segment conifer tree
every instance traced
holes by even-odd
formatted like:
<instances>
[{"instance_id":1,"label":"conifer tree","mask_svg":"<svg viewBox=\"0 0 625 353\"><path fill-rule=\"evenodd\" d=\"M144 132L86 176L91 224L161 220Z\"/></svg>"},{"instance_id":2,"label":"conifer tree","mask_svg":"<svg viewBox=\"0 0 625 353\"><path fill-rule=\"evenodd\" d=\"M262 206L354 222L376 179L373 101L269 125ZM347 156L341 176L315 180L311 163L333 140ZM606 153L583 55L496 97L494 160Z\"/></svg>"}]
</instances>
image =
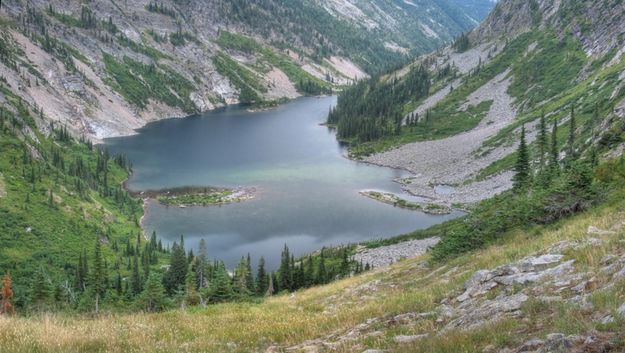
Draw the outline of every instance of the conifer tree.
<instances>
[{"instance_id":1,"label":"conifer tree","mask_svg":"<svg viewBox=\"0 0 625 353\"><path fill-rule=\"evenodd\" d=\"M344 248L341 253L341 258L342 256L340 267L340 275L341 277L345 277L349 275L350 269L349 262L348 253L346 248Z\"/></svg>"},{"instance_id":2,"label":"conifer tree","mask_svg":"<svg viewBox=\"0 0 625 353\"><path fill-rule=\"evenodd\" d=\"M246 260L246 277L245 275L246 286L249 291L253 293L255 292L254 285L255 287L253 274L252 270L250 254L248 252Z\"/></svg>"},{"instance_id":3,"label":"conifer tree","mask_svg":"<svg viewBox=\"0 0 625 353\"><path fill-rule=\"evenodd\" d=\"M197 282L196 273L193 271L188 271L186 279L185 288L185 302L187 305L194 306L199 305L201 301L200 293L197 290Z\"/></svg>"},{"instance_id":4,"label":"conifer tree","mask_svg":"<svg viewBox=\"0 0 625 353\"><path fill-rule=\"evenodd\" d=\"M574 107L575 106L571 105L571 108L569 124L569 134L567 144L567 159L569 162L575 159L575 148L574 150L575 136L576 125Z\"/></svg>"},{"instance_id":5,"label":"conifer tree","mask_svg":"<svg viewBox=\"0 0 625 353\"><path fill-rule=\"evenodd\" d=\"M131 286L131 292L133 296L136 295L140 294L142 291L142 282L139 270L138 259L136 253L133 257L132 265L131 280L130 278Z\"/></svg>"},{"instance_id":6,"label":"conifer tree","mask_svg":"<svg viewBox=\"0 0 625 353\"><path fill-rule=\"evenodd\" d=\"M151 235L150 241L149 243L152 249L155 250L157 247L157 240L156 233L154 230Z\"/></svg>"},{"instance_id":7,"label":"conifer tree","mask_svg":"<svg viewBox=\"0 0 625 353\"><path fill-rule=\"evenodd\" d=\"M75 281L75 289L81 292L85 290L86 288L86 279L87 275L85 271L86 267L85 266L85 261L86 261L82 254L80 254L79 257L78 263L76 268Z\"/></svg>"},{"instance_id":8,"label":"conifer tree","mask_svg":"<svg viewBox=\"0 0 625 353\"><path fill-rule=\"evenodd\" d=\"M281 255L281 263L279 269L279 286L281 290L291 290L291 280L292 276L291 272L290 253L288 248L286 244L285 245L283 251Z\"/></svg>"},{"instance_id":9,"label":"conifer tree","mask_svg":"<svg viewBox=\"0 0 625 353\"><path fill-rule=\"evenodd\" d=\"M181 244L179 245L174 242L171 252L170 262L170 266L164 277L164 284L166 289L169 294L172 294L183 286L185 282L188 269L188 263L183 244L183 239L181 236Z\"/></svg>"},{"instance_id":10,"label":"conifer tree","mask_svg":"<svg viewBox=\"0 0 625 353\"><path fill-rule=\"evenodd\" d=\"M233 294L231 282L231 279L226 270L222 261L215 266L214 273L213 277L211 281L210 294L210 298L212 302L221 302L226 301L232 298Z\"/></svg>"},{"instance_id":11,"label":"conifer tree","mask_svg":"<svg viewBox=\"0 0 625 353\"><path fill-rule=\"evenodd\" d=\"M121 296L122 294L123 289L122 284L122 278L120 273L118 272L116 275L114 287L118 296Z\"/></svg>"},{"instance_id":12,"label":"conifer tree","mask_svg":"<svg viewBox=\"0 0 625 353\"><path fill-rule=\"evenodd\" d=\"M315 278L314 271L314 266L313 261L311 256L308 256L306 262L306 266L304 275L305 277L305 281L304 285L307 287L314 285Z\"/></svg>"},{"instance_id":13,"label":"conifer tree","mask_svg":"<svg viewBox=\"0 0 625 353\"><path fill-rule=\"evenodd\" d=\"M267 289L265 293L265 296L272 296L274 293L274 274L272 273L269 277L269 281Z\"/></svg>"},{"instance_id":14,"label":"conifer tree","mask_svg":"<svg viewBox=\"0 0 625 353\"><path fill-rule=\"evenodd\" d=\"M291 254L289 265L290 270L289 289L290 291L294 291L296 288L295 279L296 281L296 275L295 260L293 254Z\"/></svg>"},{"instance_id":15,"label":"conifer tree","mask_svg":"<svg viewBox=\"0 0 625 353\"><path fill-rule=\"evenodd\" d=\"M523 124L521 131L520 143L517 152L517 161L515 167L515 174L513 178L514 189L518 190L523 188L527 186L529 182L530 174L529 156L527 147L525 139L525 128Z\"/></svg>"},{"instance_id":16,"label":"conifer tree","mask_svg":"<svg viewBox=\"0 0 625 353\"><path fill-rule=\"evenodd\" d=\"M272 272L270 278L271 276L271 284L272 284L268 290L268 292L270 288L272 290L271 293L276 293L280 292L281 288L279 287L279 283L278 278L276 272Z\"/></svg>"},{"instance_id":17,"label":"conifer tree","mask_svg":"<svg viewBox=\"0 0 625 353\"><path fill-rule=\"evenodd\" d=\"M539 151L539 160L541 169L543 169L545 164L545 155L547 151L547 134L545 116L544 109L541 114L539 125L539 131L537 139L537 143Z\"/></svg>"},{"instance_id":18,"label":"conifer tree","mask_svg":"<svg viewBox=\"0 0 625 353\"><path fill-rule=\"evenodd\" d=\"M167 306L167 300L164 288L162 284L162 280L161 276L156 273L151 273L146 283L145 289L141 294L137 302L140 308L148 312L155 312L164 310Z\"/></svg>"},{"instance_id":19,"label":"conifer tree","mask_svg":"<svg viewBox=\"0 0 625 353\"><path fill-rule=\"evenodd\" d=\"M256 294L259 296L263 296L267 292L268 286L268 278L265 268L265 262L264 257L261 256L259 261L257 274L256 277Z\"/></svg>"},{"instance_id":20,"label":"conifer tree","mask_svg":"<svg viewBox=\"0 0 625 353\"><path fill-rule=\"evenodd\" d=\"M233 288L235 292L241 297L248 297L251 293L250 288L247 287L247 277L248 277L246 260L242 257L237 267L235 268L233 280Z\"/></svg>"},{"instance_id":21,"label":"conifer tree","mask_svg":"<svg viewBox=\"0 0 625 353\"><path fill-rule=\"evenodd\" d=\"M294 289L298 289L306 286L305 279L305 274L304 263L300 262L296 267L294 271L295 275L294 276Z\"/></svg>"},{"instance_id":22,"label":"conifer tree","mask_svg":"<svg viewBox=\"0 0 625 353\"><path fill-rule=\"evenodd\" d=\"M327 276L327 271L325 265L325 261L324 248L321 249L320 257L317 269L315 281L315 284L325 284L327 280L328 274Z\"/></svg>"},{"instance_id":23,"label":"conifer tree","mask_svg":"<svg viewBox=\"0 0 625 353\"><path fill-rule=\"evenodd\" d=\"M550 166L552 171L559 171L559 154L557 136L558 123L556 118L554 121L552 129L551 138L550 164Z\"/></svg>"},{"instance_id":24,"label":"conifer tree","mask_svg":"<svg viewBox=\"0 0 625 353\"><path fill-rule=\"evenodd\" d=\"M32 302L36 304L40 308L44 308L49 302L51 292L43 268L40 268L34 275L32 285L31 298Z\"/></svg>"},{"instance_id":25,"label":"conifer tree","mask_svg":"<svg viewBox=\"0 0 625 353\"><path fill-rule=\"evenodd\" d=\"M99 311L99 306L101 298L105 295L107 284L107 280L102 256L100 239L96 237L95 247L94 252L94 258L91 276L90 281L90 286L94 293L95 301L95 310L97 314Z\"/></svg>"},{"instance_id":26,"label":"conifer tree","mask_svg":"<svg viewBox=\"0 0 625 353\"><path fill-rule=\"evenodd\" d=\"M11 302L14 294L12 288L12 284L10 276L8 273L5 273L2 280L2 287L0 291L0 314L11 315L15 315L15 311L13 307Z\"/></svg>"},{"instance_id":27,"label":"conifer tree","mask_svg":"<svg viewBox=\"0 0 625 353\"><path fill-rule=\"evenodd\" d=\"M201 238L199 245L199 250L197 258L196 269L196 276L198 280L198 287L203 288L208 285L207 281L208 271L208 256L206 244L205 240Z\"/></svg>"}]
</instances>

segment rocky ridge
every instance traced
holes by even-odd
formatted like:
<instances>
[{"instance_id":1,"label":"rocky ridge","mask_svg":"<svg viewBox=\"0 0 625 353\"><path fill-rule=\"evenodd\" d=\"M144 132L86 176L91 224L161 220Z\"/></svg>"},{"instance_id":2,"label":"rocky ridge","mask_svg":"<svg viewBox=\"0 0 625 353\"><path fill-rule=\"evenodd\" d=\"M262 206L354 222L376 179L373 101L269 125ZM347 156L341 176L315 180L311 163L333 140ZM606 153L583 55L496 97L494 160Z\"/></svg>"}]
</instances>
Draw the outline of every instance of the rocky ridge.
<instances>
[{"instance_id":1,"label":"rocky ridge","mask_svg":"<svg viewBox=\"0 0 625 353\"><path fill-rule=\"evenodd\" d=\"M434 331L411 334L399 334L392 337L393 342L401 346L427 339L433 335L445 335L458 330L471 330L497 323L505 319L530 320L528 312L533 306L545 307L548 311L559 305L573 306L586 313L592 313L593 320L606 324L625 320L625 301L613 312L602 312L593 305L593 296L625 284L625 253L607 255L599 261L598 272L584 270L584 266L578 266L577 261L566 254L614 241L624 225L618 223L609 230L603 230L593 226L588 227L587 236L579 240L563 241L554 244L540 252L517 261L492 268L478 270L469 276L460 291L446 297L432 310L425 312L410 312L371 318L346 331L338 332L283 349L288 352L322 352L338 350L345 345L354 347L355 342L385 336L385 331L392 327L395 332L402 327L419 327L422 322L432 322L435 327ZM552 353L557 352L605 352L613 346L614 333L590 332L580 335L569 335L559 332L553 332L541 337L530 338L518 347L499 349L486 347L485 352L515 353L528 352ZM433 269L423 262L417 262L407 270L415 273L418 281L436 277L442 282L465 274L461 268L443 266ZM347 290L349 294L367 300L382 288L397 285L386 281L375 280ZM329 297L327 309L329 316L337 307L337 298ZM272 346L265 352L279 352L283 348ZM384 352L383 350L361 349L363 353Z\"/></svg>"}]
</instances>

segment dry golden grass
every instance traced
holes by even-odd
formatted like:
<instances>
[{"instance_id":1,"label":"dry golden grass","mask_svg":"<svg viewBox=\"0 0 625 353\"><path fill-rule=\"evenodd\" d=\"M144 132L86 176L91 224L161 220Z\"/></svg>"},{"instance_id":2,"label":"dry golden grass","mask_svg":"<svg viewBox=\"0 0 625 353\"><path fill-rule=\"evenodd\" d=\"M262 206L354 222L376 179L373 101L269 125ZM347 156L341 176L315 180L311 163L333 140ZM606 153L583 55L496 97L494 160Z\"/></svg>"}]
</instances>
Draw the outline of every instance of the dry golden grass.
<instances>
[{"instance_id":1,"label":"dry golden grass","mask_svg":"<svg viewBox=\"0 0 625 353\"><path fill-rule=\"evenodd\" d=\"M465 280L477 269L495 267L541 251L560 241L580 240L587 237L586 230L590 224L606 230L625 219L625 215L610 207L604 207L553 226L516 231L500 243L442 264L427 265L427 256L399 262L388 269L382 269L320 287L299 292L293 296L282 296L271 298L262 303L233 303L186 310L176 310L159 314L127 314L103 315L96 318L44 314L38 317L0 318L0 352L236 352L265 351L267 347L274 345L286 347L335 332L345 332L370 318L409 312L426 312L434 309L443 298L459 293ZM399 334L413 334L436 331L440 326L432 319L426 319L411 327L381 327L382 336L361 339L336 348L338 352L359 352L368 347L377 347L403 351L425 351L429 352L470 351L481 349L486 345L503 346L516 342L529 332L537 333L525 324L511 319L497 324L496 335L490 326L478 330L453 332L446 335L436 336L411 345L399 347L392 342L392 336ZM622 232L599 246L581 251L567 251L566 255L577 260L577 266L585 270L597 268L603 255L610 253L625 252ZM597 302L605 307L614 307L623 294L613 290L597 296ZM558 321L552 321L561 325L568 319L577 319L578 312L562 310Z\"/></svg>"}]
</instances>

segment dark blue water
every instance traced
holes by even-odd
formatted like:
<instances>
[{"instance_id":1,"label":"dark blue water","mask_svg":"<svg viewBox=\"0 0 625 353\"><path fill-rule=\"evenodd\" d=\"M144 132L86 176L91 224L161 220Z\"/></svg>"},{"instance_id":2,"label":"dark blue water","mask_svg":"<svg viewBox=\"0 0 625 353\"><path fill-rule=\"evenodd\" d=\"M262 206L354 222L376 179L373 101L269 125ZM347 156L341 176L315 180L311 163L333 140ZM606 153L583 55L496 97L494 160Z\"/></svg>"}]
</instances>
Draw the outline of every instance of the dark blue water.
<instances>
[{"instance_id":1,"label":"dark blue water","mask_svg":"<svg viewBox=\"0 0 625 353\"><path fill-rule=\"evenodd\" d=\"M357 192L364 189L374 189L400 193L400 187L392 179L405 175L403 171L357 163L344 158L345 151L336 140L334 132L319 124L324 122L329 108L337 100L333 97L319 98L300 98L270 111L250 112L237 106L183 119L170 119L149 124L133 136L110 139L105 142L113 152L125 152L134 163L134 173L129 182L129 187L134 190L142 190L191 185L210 186L254 186L259 190L254 200L222 206L181 208L163 206L154 202L148 206L144 224L147 232L155 230L165 243L175 241L184 233L186 246L196 248L203 237L207 242L210 256L224 260L228 266L235 265L243 254L251 253L254 259L264 255L270 266L276 266L284 243L297 254L313 251L325 245L334 245L397 235L435 224L458 215L435 216L393 207L362 196Z\"/></svg>"}]
</instances>

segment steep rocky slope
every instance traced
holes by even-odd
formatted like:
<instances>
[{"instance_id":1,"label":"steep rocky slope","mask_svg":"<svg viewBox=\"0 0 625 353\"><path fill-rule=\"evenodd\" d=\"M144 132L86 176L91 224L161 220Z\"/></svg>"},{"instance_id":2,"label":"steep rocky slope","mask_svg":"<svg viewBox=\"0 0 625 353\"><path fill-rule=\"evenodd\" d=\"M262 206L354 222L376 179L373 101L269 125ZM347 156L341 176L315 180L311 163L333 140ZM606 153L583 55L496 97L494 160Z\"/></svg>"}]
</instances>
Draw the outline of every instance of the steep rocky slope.
<instances>
[{"instance_id":1,"label":"steep rocky slope","mask_svg":"<svg viewBox=\"0 0 625 353\"><path fill-rule=\"evenodd\" d=\"M285 1L275 0L253 1L187 1L175 0L153 1L110 1L93 2L67 1L4 1L0 10L2 32L0 73L12 90L30 104L40 106L48 118L66 124L73 133L98 139L129 133L151 120L192 114L227 104L243 102L263 107L304 94L326 93L383 68L403 61L408 54L429 51L472 27L485 15L490 2L483 0L471 15L450 5L447 0L401 1Z\"/></svg>"},{"instance_id":2,"label":"steep rocky slope","mask_svg":"<svg viewBox=\"0 0 625 353\"><path fill-rule=\"evenodd\" d=\"M615 137L620 129L625 104L621 80L625 66L622 60L625 25L622 14L625 10L621 1L598 1L499 1L489 16L467 36L452 45L433 54L421 57L404 68L376 78L370 88L395 85L417 68L426 67L429 73L429 95L412 97L399 103L396 114L403 115L403 126L395 128L393 115L380 125L388 124L381 137L366 141L358 135L351 137L353 155L372 163L406 169L415 176L401 181L407 190L417 195L431 198L433 202L444 204L472 203L489 197L511 187L511 173L521 125L526 124L529 142L534 142L539 117L544 110L549 128L556 120L560 126L568 124L571 107L576 111L578 142L576 148L578 152L588 151L590 146L598 146L607 154L606 141L613 147L623 142ZM557 143L564 144L566 140L561 128ZM532 146L535 161L539 160L535 142ZM359 117L345 116L353 124ZM353 106L353 101L345 100L345 106ZM367 101L367 93L359 99Z\"/></svg>"}]
</instances>

